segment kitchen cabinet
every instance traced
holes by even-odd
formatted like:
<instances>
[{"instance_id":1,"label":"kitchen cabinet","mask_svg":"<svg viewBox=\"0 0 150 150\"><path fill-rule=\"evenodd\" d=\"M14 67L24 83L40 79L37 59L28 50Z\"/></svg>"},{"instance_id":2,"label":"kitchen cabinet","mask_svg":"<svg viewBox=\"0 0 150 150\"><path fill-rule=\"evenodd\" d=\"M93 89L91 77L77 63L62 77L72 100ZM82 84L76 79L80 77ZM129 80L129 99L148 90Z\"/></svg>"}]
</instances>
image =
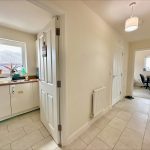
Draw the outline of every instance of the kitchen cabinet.
<instances>
[{"instance_id":1,"label":"kitchen cabinet","mask_svg":"<svg viewBox=\"0 0 150 150\"><path fill-rule=\"evenodd\" d=\"M10 96L9 89L9 85L4 85L6 86L0 86L0 118L3 118L11 115L11 107Z\"/></svg>"},{"instance_id":2,"label":"kitchen cabinet","mask_svg":"<svg viewBox=\"0 0 150 150\"><path fill-rule=\"evenodd\" d=\"M39 89L38 82L26 82L28 83L22 82L24 83L11 83L7 83L7 85L0 85L0 121L26 112L36 109L39 107Z\"/></svg>"},{"instance_id":3,"label":"kitchen cabinet","mask_svg":"<svg viewBox=\"0 0 150 150\"><path fill-rule=\"evenodd\" d=\"M35 107L39 106L39 83L38 82L34 82L33 84L32 82L32 88L33 92L32 90L33 94L33 107Z\"/></svg>"},{"instance_id":4,"label":"kitchen cabinet","mask_svg":"<svg viewBox=\"0 0 150 150\"><path fill-rule=\"evenodd\" d=\"M18 113L24 111L33 107L33 102L32 89L32 85L31 83L27 83L25 84L21 84L11 85L10 88L11 96L11 100L12 114Z\"/></svg>"}]
</instances>

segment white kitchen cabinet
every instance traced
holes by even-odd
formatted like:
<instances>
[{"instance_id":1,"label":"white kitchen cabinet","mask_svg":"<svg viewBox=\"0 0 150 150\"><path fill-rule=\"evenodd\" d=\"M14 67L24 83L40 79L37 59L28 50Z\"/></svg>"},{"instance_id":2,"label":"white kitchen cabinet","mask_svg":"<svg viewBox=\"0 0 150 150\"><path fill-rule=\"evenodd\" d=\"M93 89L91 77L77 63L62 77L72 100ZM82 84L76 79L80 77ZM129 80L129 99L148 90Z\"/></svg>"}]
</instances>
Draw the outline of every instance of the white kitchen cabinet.
<instances>
[{"instance_id":1,"label":"white kitchen cabinet","mask_svg":"<svg viewBox=\"0 0 150 150\"><path fill-rule=\"evenodd\" d=\"M0 86L0 121L3 117L4 118L11 115L11 107L10 96L9 89L9 85L4 85L6 86Z\"/></svg>"},{"instance_id":2,"label":"white kitchen cabinet","mask_svg":"<svg viewBox=\"0 0 150 150\"><path fill-rule=\"evenodd\" d=\"M39 106L39 83L38 82L34 82L32 83L33 97L33 107L35 107Z\"/></svg>"},{"instance_id":3,"label":"white kitchen cabinet","mask_svg":"<svg viewBox=\"0 0 150 150\"><path fill-rule=\"evenodd\" d=\"M22 112L27 110L33 108L33 96L32 87L32 83L27 83L23 84L20 84L10 85L11 99L12 114L14 114Z\"/></svg>"}]
</instances>

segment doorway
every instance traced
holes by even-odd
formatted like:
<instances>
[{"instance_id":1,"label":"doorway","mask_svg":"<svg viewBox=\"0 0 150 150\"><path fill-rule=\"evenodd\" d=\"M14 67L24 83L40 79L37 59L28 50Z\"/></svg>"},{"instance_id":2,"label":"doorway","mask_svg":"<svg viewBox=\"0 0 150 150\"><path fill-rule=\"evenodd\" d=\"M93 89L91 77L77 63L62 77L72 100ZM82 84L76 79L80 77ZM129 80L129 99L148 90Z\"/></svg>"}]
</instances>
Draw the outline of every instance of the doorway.
<instances>
[{"instance_id":1,"label":"doorway","mask_svg":"<svg viewBox=\"0 0 150 150\"><path fill-rule=\"evenodd\" d=\"M59 40L60 32L59 21L59 17L57 16L58 17L53 17L49 24L38 34L37 43L39 58L39 82L40 100L41 120L42 122L48 130L53 138L57 144L61 144L61 139L60 135L61 129L60 116L60 112L59 107L60 109L60 92L59 88L61 87L59 79Z\"/></svg>"},{"instance_id":2,"label":"doorway","mask_svg":"<svg viewBox=\"0 0 150 150\"><path fill-rule=\"evenodd\" d=\"M133 91L133 96L136 97L148 99L150 99L150 50L142 50L140 51L136 51L135 54L134 70L134 74Z\"/></svg>"},{"instance_id":3,"label":"doorway","mask_svg":"<svg viewBox=\"0 0 150 150\"><path fill-rule=\"evenodd\" d=\"M37 82L37 91L36 95L38 98L34 98L38 101L36 107L35 109L30 106L32 96L35 97L34 93L28 98L23 99L32 109L26 109L25 112L30 112L31 110L40 108L40 112L41 120L45 127L46 127L50 134L57 144L61 144L61 135L60 112L60 102L59 104L60 96L60 87L61 83L59 79L59 69L58 65L59 63L58 59L59 55L58 53L59 47L59 35L60 31L59 24L59 17L56 15L59 14L55 7L51 13L50 7L43 3L37 1L35 2L31 0L27 1L5 1L1 2L1 15L5 18L3 24L4 25L8 25L4 27L4 35L1 35L2 38L6 38L7 36L11 36L7 39L24 42L26 43L27 55L26 62L27 60L27 67L25 68L27 71L26 76L37 78L39 74L39 91ZM33 92L35 88L33 85L33 90L28 88L30 86L26 86L27 96L29 92ZM17 100L17 105L21 108L24 104ZM24 113L24 110L20 109L16 115L16 116ZM40 107L38 103L39 94L40 95ZM22 90L19 94L25 93ZM36 63L36 53L38 58ZM30 123L29 126L33 126ZM38 134L41 136L41 133ZM36 43L36 39L38 39Z\"/></svg>"}]
</instances>

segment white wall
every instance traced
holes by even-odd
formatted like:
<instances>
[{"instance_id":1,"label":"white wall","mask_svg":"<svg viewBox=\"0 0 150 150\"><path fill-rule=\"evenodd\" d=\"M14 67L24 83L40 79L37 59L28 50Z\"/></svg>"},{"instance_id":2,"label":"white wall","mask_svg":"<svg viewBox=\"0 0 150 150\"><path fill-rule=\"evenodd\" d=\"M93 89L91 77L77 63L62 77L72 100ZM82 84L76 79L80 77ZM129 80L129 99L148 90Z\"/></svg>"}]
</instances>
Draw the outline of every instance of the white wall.
<instances>
[{"instance_id":1,"label":"white wall","mask_svg":"<svg viewBox=\"0 0 150 150\"><path fill-rule=\"evenodd\" d=\"M16 30L2 26L0 26L0 38L4 38L18 41L24 42L26 43L27 53L27 63L28 71L29 75L35 75L36 73L36 46L35 42L36 40L36 36L32 34L27 33Z\"/></svg>"},{"instance_id":2,"label":"white wall","mask_svg":"<svg viewBox=\"0 0 150 150\"><path fill-rule=\"evenodd\" d=\"M143 71L143 70L145 63L145 57L150 56L150 51L148 50L144 50L146 51L136 51L135 56L134 71L134 81L135 85L141 85L141 81L140 74L142 74L146 77L148 75L150 75L150 71Z\"/></svg>"},{"instance_id":3,"label":"white wall","mask_svg":"<svg viewBox=\"0 0 150 150\"><path fill-rule=\"evenodd\" d=\"M116 48L123 47L125 53L124 70L128 69L126 68L127 60L127 44L115 30L114 30L104 21L96 14L86 6L83 2L79 1L53 1L53 4L60 8L64 11L65 22L64 22L65 44L63 51L66 59L65 61L61 60L64 66L64 70L61 75L65 73L65 81L63 81L62 90L65 83L65 99L64 101L65 105L62 111L66 113L66 119L67 123L65 127L64 126L62 131L64 136L69 139L75 132L86 124L90 120L91 102L91 95L93 90L101 86L107 86L107 106L111 105L112 75L112 70L113 54ZM124 71L124 91L125 93L126 71ZM40 1L51 7L51 2L47 1Z\"/></svg>"}]
</instances>

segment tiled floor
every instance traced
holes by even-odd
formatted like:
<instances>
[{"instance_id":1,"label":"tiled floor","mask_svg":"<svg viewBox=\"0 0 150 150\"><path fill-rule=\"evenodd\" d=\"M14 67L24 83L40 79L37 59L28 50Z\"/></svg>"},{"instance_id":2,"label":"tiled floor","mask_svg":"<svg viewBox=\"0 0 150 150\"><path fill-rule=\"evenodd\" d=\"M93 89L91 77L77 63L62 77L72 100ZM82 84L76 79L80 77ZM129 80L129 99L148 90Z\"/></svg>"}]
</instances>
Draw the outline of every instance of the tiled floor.
<instances>
[{"instance_id":1,"label":"tiled floor","mask_svg":"<svg viewBox=\"0 0 150 150\"><path fill-rule=\"evenodd\" d=\"M57 147L56 143L53 140L46 129L43 125L40 120L40 117L39 110L37 110L14 118L12 119L7 120L0 123L0 150L38 150L36 149L43 150L55 150Z\"/></svg>"},{"instance_id":2,"label":"tiled floor","mask_svg":"<svg viewBox=\"0 0 150 150\"><path fill-rule=\"evenodd\" d=\"M143 99L137 98L133 100L125 100L120 102L114 106L110 112L109 112L95 123L83 134L76 140L68 146L63 148L63 150L150 150L150 100ZM29 113L1 123L0 126L0 150L36 150L61 150L55 143L50 136L45 128L40 121L39 115L39 111L35 111L30 113Z\"/></svg>"},{"instance_id":3,"label":"tiled floor","mask_svg":"<svg viewBox=\"0 0 150 150\"><path fill-rule=\"evenodd\" d=\"M149 88L147 89L143 88L145 87L140 88L142 87L134 87L133 91L133 95L134 97L138 97L145 98L150 100L150 89Z\"/></svg>"},{"instance_id":4,"label":"tiled floor","mask_svg":"<svg viewBox=\"0 0 150 150\"><path fill-rule=\"evenodd\" d=\"M99 120L89 129L75 141L65 148L65 150L150 150L150 100L143 99L139 98L137 98L133 100L125 100L116 104L110 112L109 112Z\"/></svg>"}]
</instances>

